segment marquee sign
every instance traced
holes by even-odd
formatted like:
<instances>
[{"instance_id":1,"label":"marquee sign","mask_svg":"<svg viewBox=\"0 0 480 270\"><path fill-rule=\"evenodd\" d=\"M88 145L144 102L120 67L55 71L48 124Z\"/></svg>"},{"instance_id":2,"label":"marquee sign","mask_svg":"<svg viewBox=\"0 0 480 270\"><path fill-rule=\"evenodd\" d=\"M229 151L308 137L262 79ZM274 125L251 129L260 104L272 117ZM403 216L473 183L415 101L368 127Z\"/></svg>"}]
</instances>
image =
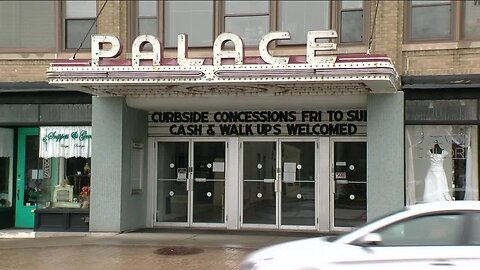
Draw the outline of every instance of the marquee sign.
<instances>
[{"instance_id":1,"label":"marquee sign","mask_svg":"<svg viewBox=\"0 0 480 270\"><path fill-rule=\"evenodd\" d=\"M218 66L222 65L222 59L235 59L234 65L242 65L244 62L244 44L241 37L233 33L221 33L215 40L213 47L213 65ZM331 51L336 49L336 43L324 42L337 37L336 31L330 30L323 31L309 31L307 34L306 58L308 64L332 63L336 57L326 56L317 56L318 51ZM160 66L163 56L163 47L159 40L155 37L150 35L141 35L136 38L132 45L132 59L131 63L133 67L139 67L142 60L148 60L152 62L152 66ZM122 51L122 47L118 38L114 36L100 35L92 35L92 59L91 63L92 67L100 67L100 60L107 58L114 58L120 55ZM289 63L289 57L284 57L274 56L269 52L268 47L271 42L277 40L287 40L291 38L289 32L272 32L265 35L261 40L259 44L259 52L263 61L268 64L284 65ZM188 34L180 34L178 37L177 62L178 66L196 66L203 65L205 59L188 59ZM144 44L149 44L153 47L151 51L143 51ZM233 43L233 50L223 48L227 42Z\"/></svg>"},{"instance_id":2,"label":"marquee sign","mask_svg":"<svg viewBox=\"0 0 480 270\"><path fill-rule=\"evenodd\" d=\"M296 110L274 111L217 111L213 112L205 111L193 111L175 112L167 111L150 113L149 118L149 135L154 136L265 136L331 136L362 135L366 134L367 111L362 109L353 109L351 110Z\"/></svg>"},{"instance_id":3,"label":"marquee sign","mask_svg":"<svg viewBox=\"0 0 480 270\"><path fill-rule=\"evenodd\" d=\"M279 55L270 50L270 44L275 41L291 39L289 32L272 32L265 35L258 44L258 56L245 56L243 39L234 33L222 33L215 39L212 49L212 58L190 58L188 54L188 34L178 34L177 58L164 58L162 43L156 37L149 35L141 35L134 40L131 47L131 59L121 59L122 45L117 37L106 35L92 35L91 59L58 59L53 61L47 73L49 83L101 96L150 97L173 97L192 98L198 96L251 95L250 90L236 92L237 87L265 89L257 95L266 96L282 96L303 95L339 94L393 93L400 89L400 80L392 62L386 55L372 54L343 54L335 55L337 46L336 41L337 33L332 30L310 31L306 35L305 55ZM152 49L143 50L148 43Z\"/></svg>"}]
</instances>

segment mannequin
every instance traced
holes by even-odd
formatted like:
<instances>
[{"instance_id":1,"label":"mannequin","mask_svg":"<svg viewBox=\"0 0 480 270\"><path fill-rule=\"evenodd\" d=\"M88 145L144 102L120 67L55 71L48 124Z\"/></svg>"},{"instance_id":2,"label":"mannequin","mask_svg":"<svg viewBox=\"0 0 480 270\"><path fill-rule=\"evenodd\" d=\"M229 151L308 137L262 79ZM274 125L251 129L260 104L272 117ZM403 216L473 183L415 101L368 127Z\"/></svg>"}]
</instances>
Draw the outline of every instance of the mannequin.
<instances>
[{"instance_id":1,"label":"mannequin","mask_svg":"<svg viewBox=\"0 0 480 270\"><path fill-rule=\"evenodd\" d=\"M435 143L434 147L429 151L433 154L441 154L443 150L439 145L438 143Z\"/></svg>"},{"instance_id":2,"label":"mannequin","mask_svg":"<svg viewBox=\"0 0 480 270\"><path fill-rule=\"evenodd\" d=\"M429 154L430 156L430 166L425 177L425 185L423 197L423 202L446 201L451 201L452 199L448 188L448 184L445 172L443 166L443 162L444 158L448 155L448 152L441 148L439 144L435 143Z\"/></svg>"}]
</instances>

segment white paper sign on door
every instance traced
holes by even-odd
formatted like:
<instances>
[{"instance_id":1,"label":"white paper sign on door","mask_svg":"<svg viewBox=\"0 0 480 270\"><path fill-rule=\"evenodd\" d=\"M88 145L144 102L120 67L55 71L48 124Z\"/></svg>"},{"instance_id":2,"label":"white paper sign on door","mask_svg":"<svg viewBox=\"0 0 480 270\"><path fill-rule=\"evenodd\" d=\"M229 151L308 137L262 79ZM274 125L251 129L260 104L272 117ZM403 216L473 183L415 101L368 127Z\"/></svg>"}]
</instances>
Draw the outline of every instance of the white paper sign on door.
<instances>
[{"instance_id":1,"label":"white paper sign on door","mask_svg":"<svg viewBox=\"0 0 480 270\"><path fill-rule=\"evenodd\" d=\"M213 162L213 172L224 172L225 170L224 162Z\"/></svg>"},{"instance_id":2,"label":"white paper sign on door","mask_svg":"<svg viewBox=\"0 0 480 270\"><path fill-rule=\"evenodd\" d=\"M283 182L288 183L294 183L296 179L296 163L292 162L285 162L283 165Z\"/></svg>"}]
</instances>

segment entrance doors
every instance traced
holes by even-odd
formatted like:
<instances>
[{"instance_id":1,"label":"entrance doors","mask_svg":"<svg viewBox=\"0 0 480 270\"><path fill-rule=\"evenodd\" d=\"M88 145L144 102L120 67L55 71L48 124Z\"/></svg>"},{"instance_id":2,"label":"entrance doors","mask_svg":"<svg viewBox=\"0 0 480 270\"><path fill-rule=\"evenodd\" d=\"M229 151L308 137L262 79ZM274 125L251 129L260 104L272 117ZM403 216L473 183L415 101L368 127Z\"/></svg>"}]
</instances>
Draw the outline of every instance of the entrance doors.
<instances>
[{"instance_id":1,"label":"entrance doors","mask_svg":"<svg viewBox=\"0 0 480 270\"><path fill-rule=\"evenodd\" d=\"M315 141L301 140L303 141L283 140L250 141L246 140L241 143L242 154L241 179L242 192L241 197L241 227L294 228L314 229L316 224L315 197L316 170Z\"/></svg>"},{"instance_id":2,"label":"entrance doors","mask_svg":"<svg viewBox=\"0 0 480 270\"><path fill-rule=\"evenodd\" d=\"M226 141L202 141L188 140L176 141L158 141L156 145L157 159L156 186L157 190L156 207L156 223L183 226L193 226L197 224L203 226L225 226L225 197L226 161Z\"/></svg>"},{"instance_id":3,"label":"entrance doors","mask_svg":"<svg viewBox=\"0 0 480 270\"><path fill-rule=\"evenodd\" d=\"M331 144L332 154L331 175L332 199L331 203L332 207L332 230L337 230L348 229L362 224L366 222L367 187L366 174L367 176L366 147L366 143L365 139L359 139L350 138L346 139L332 139Z\"/></svg>"},{"instance_id":4,"label":"entrance doors","mask_svg":"<svg viewBox=\"0 0 480 270\"><path fill-rule=\"evenodd\" d=\"M155 226L209 227L214 226L232 229L253 228L270 229L336 231L347 230L366 222L366 138L354 137L345 138L333 137L314 138L197 138L193 139L159 138L154 141L155 164L153 173L155 177L153 206Z\"/></svg>"},{"instance_id":5,"label":"entrance doors","mask_svg":"<svg viewBox=\"0 0 480 270\"><path fill-rule=\"evenodd\" d=\"M19 128L18 133L18 148L17 171L16 194L16 202L15 227L24 228L33 228L34 224L34 210L36 207L39 191L44 188L43 181L43 159L39 158L39 133L38 128Z\"/></svg>"}]
</instances>

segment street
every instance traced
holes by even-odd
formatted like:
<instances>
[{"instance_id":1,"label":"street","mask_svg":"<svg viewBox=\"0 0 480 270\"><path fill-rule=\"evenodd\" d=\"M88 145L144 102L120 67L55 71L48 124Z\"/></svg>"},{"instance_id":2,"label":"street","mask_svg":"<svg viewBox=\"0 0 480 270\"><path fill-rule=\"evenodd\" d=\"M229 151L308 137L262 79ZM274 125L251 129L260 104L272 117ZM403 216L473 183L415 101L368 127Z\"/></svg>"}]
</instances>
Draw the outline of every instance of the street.
<instances>
[{"instance_id":1,"label":"street","mask_svg":"<svg viewBox=\"0 0 480 270\"><path fill-rule=\"evenodd\" d=\"M149 269L217 270L240 269L240 263L249 252L264 246L305 237L304 235L266 235L259 233L250 234L198 233L136 233L72 236L41 237L25 239L0 239L0 269L11 270L34 270L55 269L76 270L84 269L101 270L114 269L118 270ZM196 254L186 254L191 251Z\"/></svg>"}]
</instances>

